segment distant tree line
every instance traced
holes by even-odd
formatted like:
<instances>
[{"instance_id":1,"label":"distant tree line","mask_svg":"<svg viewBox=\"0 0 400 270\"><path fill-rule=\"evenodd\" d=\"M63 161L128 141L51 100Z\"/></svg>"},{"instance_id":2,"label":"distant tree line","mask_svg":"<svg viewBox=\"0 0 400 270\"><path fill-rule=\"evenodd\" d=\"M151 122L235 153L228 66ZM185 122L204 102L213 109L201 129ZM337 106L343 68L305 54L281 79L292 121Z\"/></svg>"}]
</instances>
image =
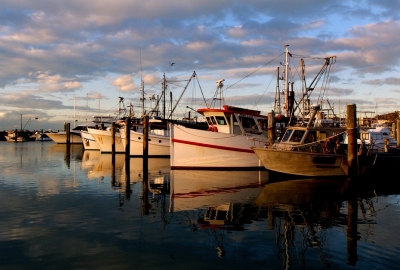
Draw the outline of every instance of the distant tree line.
<instances>
[{"instance_id":1,"label":"distant tree line","mask_svg":"<svg viewBox=\"0 0 400 270\"><path fill-rule=\"evenodd\" d=\"M400 119L400 111L393 111L395 112L379 115L377 115L377 120L386 120L388 125L390 125L394 123L399 119Z\"/></svg>"}]
</instances>

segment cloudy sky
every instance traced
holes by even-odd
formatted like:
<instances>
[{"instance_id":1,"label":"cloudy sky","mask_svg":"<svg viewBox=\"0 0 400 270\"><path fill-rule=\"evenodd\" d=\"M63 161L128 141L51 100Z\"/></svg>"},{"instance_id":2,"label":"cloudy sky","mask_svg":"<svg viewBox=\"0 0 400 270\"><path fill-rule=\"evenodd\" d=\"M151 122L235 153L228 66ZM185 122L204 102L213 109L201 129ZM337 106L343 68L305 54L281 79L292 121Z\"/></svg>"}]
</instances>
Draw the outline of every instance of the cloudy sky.
<instances>
[{"instance_id":1,"label":"cloudy sky","mask_svg":"<svg viewBox=\"0 0 400 270\"><path fill-rule=\"evenodd\" d=\"M123 97L125 105L131 105L136 115L141 115L141 85L143 80L146 111L155 103L150 97L160 95L164 73L167 85L167 111L182 97L175 111L175 117L184 117L188 111L186 105L194 109L205 106L203 95L208 102L215 93L217 80L224 79L224 97L226 103L261 110L264 114L274 108L277 87L276 71L283 68L285 45L289 44L290 60L290 72L296 96L300 95L303 84L299 80L301 58L305 62L306 86L312 82L328 56L336 56L336 63L329 68L329 81L322 75L311 96L313 104L322 96L339 112L345 110L345 104L355 103L361 115L368 111L382 113L399 110L400 79L399 68L400 46L399 1L381 0L348 1L292 0L211 0L195 1L189 0L147 1L127 0L68 0L2 0L0 14L0 130L20 128L21 116L27 129L61 129L64 122L84 122L95 114L117 115L119 97ZM194 71L197 76L188 81Z\"/></svg>"}]
</instances>

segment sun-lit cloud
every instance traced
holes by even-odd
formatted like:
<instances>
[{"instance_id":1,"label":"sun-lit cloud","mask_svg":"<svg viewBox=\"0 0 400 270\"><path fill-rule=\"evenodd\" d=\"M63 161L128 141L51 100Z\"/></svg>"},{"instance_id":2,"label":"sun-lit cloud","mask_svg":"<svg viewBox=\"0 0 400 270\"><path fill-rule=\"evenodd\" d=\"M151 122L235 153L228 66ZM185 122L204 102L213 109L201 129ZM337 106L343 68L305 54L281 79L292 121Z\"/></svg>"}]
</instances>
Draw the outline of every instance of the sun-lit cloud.
<instances>
[{"instance_id":1,"label":"sun-lit cloud","mask_svg":"<svg viewBox=\"0 0 400 270\"><path fill-rule=\"evenodd\" d=\"M134 84L131 75L124 75L120 76L111 83L119 89L119 90L124 92L129 91L134 89Z\"/></svg>"}]
</instances>

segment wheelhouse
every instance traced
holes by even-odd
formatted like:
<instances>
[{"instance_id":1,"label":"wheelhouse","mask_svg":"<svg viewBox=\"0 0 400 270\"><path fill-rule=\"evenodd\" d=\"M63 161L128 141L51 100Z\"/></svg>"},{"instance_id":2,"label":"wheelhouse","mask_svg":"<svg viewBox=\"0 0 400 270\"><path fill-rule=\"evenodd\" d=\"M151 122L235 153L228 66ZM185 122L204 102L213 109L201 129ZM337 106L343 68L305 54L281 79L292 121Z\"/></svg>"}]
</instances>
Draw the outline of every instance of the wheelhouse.
<instances>
[{"instance_id":1,"label":"wheelhouse","mask_svg":"<svg viewBox=\"0 0 400 270\"><path fill-rule=\"evenodd\" d=\"M263 132L266 136L267 124L267 116L261 115L259 111L230 106L225 105L222 109L217 109L205 108L196 110L200 113L203 114L209 127L209 130L219 132L230 134L240 134L242 135L246 133L263 134Z\"/></svg>"}]
</instances>

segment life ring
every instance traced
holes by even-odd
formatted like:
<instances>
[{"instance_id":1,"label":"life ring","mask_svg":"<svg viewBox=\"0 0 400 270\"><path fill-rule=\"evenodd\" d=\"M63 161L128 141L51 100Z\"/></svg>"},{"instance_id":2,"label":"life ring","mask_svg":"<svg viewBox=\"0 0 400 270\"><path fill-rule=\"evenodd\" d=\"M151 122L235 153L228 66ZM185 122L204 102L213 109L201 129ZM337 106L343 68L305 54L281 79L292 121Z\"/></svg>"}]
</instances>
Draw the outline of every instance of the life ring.
<instances>
[{"instance_id":1,"label":"life ring","mask_svg":"<svg viewBox=\"0 0 400 270\"><path fill-rule=\"evenodd\" d=\"M332 138L328 138L325 140L324 147L326 152L329 153L335 153L337 149L338 145L337 147L336 141Z\"/></svg>"},{"instance_id":2,"label":"life ring","mask_svg":"<svg viewBox=\"0 0 400 270\"><path fill-rule=\"evenodd\" d=\"M218 132L218 128L216 126L210 125L207 130L210 131L214 132Z\"/></svg>"}]
</instances>

